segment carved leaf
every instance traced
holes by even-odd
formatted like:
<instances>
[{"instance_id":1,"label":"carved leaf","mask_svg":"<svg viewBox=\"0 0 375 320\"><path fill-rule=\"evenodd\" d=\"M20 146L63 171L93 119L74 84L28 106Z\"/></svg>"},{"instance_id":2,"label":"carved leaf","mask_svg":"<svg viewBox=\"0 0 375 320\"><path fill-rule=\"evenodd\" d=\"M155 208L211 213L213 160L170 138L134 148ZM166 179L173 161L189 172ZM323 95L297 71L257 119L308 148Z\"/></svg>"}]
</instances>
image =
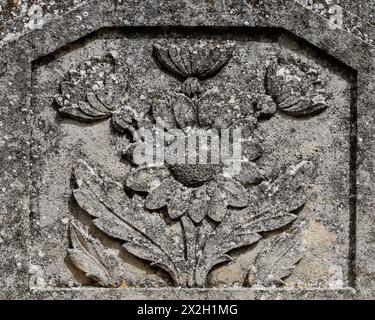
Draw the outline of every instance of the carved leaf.
<instances>
[{"instance_id":1,"label":"carved leaf","mask_svg":"<svg viewBox=\"0 0 375 320\"><path fill-rule=\"evenodd\" d=\"M271 184L264 182L255 189L254 193L250 196L249 207L243 210L230 210L222 222L208 238L203 247L201 257L198 262L196 274L198 283L204 284L206 276L211 269L216 265L231 259L228 255L230 251L244 246L248 246L260 240L262 237L260 233L278 229L294 221L297 217L295 211L302 207L306 202L309 196L309 192L315 177L315 166L310 162L304 161L292 168Z\"/></svg>"},{"instance_id":2,"label":"carved leaf","mask_svg":"<svg viewBox=\"0 0 375 320\"><path fill-rule=\"evenodd\" d=\"M94 57L82 63L74 70L70 70L66 75L60 85L61 94L57 96L55 100L57 104L59 112L67 116L81 121L90 122L108 118L111 117L113 111L117 109L121 104L124 93L127 89L127 83L123 75L126 72L117 72L114 58L110 55L106 55L102 57Z\"/></svg>"},{"instance_id":3,"label":"carved leaf","mask_svg":"<svg viewBox=\"0 0 375 320\"><path fill-rule=\"evenodd\" d=\"M189 98L183 94L179 93L170 93L170 102L173 107L174 116L180 128L193 127L197 122L197 115L196 106L194 102Z\"/></svg>"},{"instance_id":4,"label":"carved leaf","mask_svg":"<svg viewBox=\"0 0 375 320\"><path fill-rule=\"evenodd\" d=\"M215 88L208 91L199 99L198 104L198 120L200 125L204 127L213 125L217 116L217 114L220 109L220 104L225 100L221 97L218 89Z\"/></svg>"},{"instance_id":5,"label":"carved leaf","mask_svg":"<svg viewBox=\"0 0 375 320\"><path fill-rule=\"evenodd\" d=\"M174 114L173 109L173 105L171 105L170 100L168 97L168 94L155 94L152 100L152 115L155 121L162 125L164 128L168 130L177 127L177 123Z\"/></svg>"},{"instance_id":6,"label":"carved leaf","mask_svg":"<svg viewBox=\"0 0 375 320\"><path fill-rule=\"evenodd\" d=\"M184 273L185 268L184 253L184 245L182 235L170 229L162 217L157 212L151 213L143 209L143 199L136 195L131 199L126 195L121 184L104 175L100 175L84 161L80 160L76 165L74 170L74 174L78 188L74 190L74 196L79 206L94 218L93 222L101 231L114 238L124 241L123 247L134 255L142 259L149 261L154 265L156 265L168 272L177 284L184 283L184 281L181 277Z\"/></svg>"},{"instance_id":7,"label":"carved leaf","mask_svg":"<svg viewBox=\"0 0 375 320\"><path fill-rule=\"evenodd\" d=\"M267 69L266 74L266 88L269 93L277 104L277 109L281 112L292 116L299 117L309 116L317 114L325 110L328 106L327 102L328 96L325 91L324 86L324 81L321 79L318 71L305 65L300 65L291 58L279 64L276 60L272 60L270 65Z\"/></svg>"},{"instance_id":8,"label":"carved leaf","mask_svg":"<svg viewBox=\"0 0 375 320\"><path fill-rule=\"evenodd\" d=\"M210 77L219 71L228 61L231 57L233 52L234 47L233 43L225 42L218 44L210 41L192 44L188 42L184 42L179 45L169 45L166 43L154 44L154 55L161 66L169 72L183 79L194 77L200 79L204 79Z\"/></svg>"},{"instance_id":9,"label":"carved leaf","mask_svg":"<svg viewBox=\"0 0 375 320\"><path fill-rule=\"evenodd\" d=\"M110 270L113 263L114 256L111 262L110 256L100 242L90 236L80 227L79 227L72 222L70 224L70 239L72 248L68 248L68 255L73 264L79 269L85 273L87 277L93 280L103 287L113 287L119 285L121 281L116 275L115 273Z\"/></svg>"},{"instance_id":10,"label":"carved leaf","mask_svg":"<svg viewBox=\"0 0 375 320\"><path fill-rule=\"evenodd\" d=\"M296 265L303 257L305 249L301 231L296 227L291 233L285 232L271 239L268 244L264 248L258 255L255 262L255 269L249 273L248 280L250 284L265 286L274 285L280 285L285 284L283 280L290 275L295 268Z\"/></svg>"},{"instance_id":11,"label":"carved leaf","mask_svg":"<svg viewBox=\"0 0 375 320\"><path fill-rule=\"evenodd\" d=\"M191 98L185 94L173 92L167 92L161 97L155 96L153 100L152 112L153 118L161 123L168 129L175 128L178 126L181 128L191 127L198 124L203 127L209 127L213 125L220 107L224 103L224 99L220 94L217 87L206 92L197 100Z\"/></svg>"}]
</instances>

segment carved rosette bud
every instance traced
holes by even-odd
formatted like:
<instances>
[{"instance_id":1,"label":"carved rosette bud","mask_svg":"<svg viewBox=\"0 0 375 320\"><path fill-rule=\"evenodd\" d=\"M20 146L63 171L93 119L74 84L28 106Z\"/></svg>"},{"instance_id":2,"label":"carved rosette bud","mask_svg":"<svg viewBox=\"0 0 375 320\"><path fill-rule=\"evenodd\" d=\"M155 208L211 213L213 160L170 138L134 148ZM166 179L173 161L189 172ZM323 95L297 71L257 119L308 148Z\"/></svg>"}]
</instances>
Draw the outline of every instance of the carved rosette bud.
<instances>
[{"instance_id":1,"label":"carved rosette bud","mask_svg":"<svg viewBox=\"0 0 375 320\"><path fill-rule=\"evenodd\" d=\"M93 122L111 118L114 129L121 133L129 129L132 129L131 124L135 121L134 112L130 110L130 107L123 107L126 102L126 93L128 89L128 82L126 78L127 71L122 67L116 66L116 60L110 53L103 56L96 56L78 65L76 69L70 70L65 76L60 85L60 93L55 99L59 111L62 115L84 122Z\"/></svg>"},{"instance_id":2,"label":"carved rosette bud","mask_svg":"<svg viewBox=\"0 0 375 320\"><path fill-rule=\"evenodd\" d=\"M303 117L315 115L325 110L328 106L327 101L329 97L325 89L325 83L318 70L313 68L308 64L290 55L280 55L279 57L272 60L267 70L266 77L267 91L277 104L277 108L280 112L297 117Z\"/></svg>"},{"instance_id":3,"label":"carved rosette bud","mask_svg":"<svg viewBox=\"0 0 375 320\"><path fill-rule=\"evenodd\" d=\"M199 96L202 92L200 81L211 77L221 70L232 56L234 44L230 42L225 42L217 44L207 41L201 41L192 45L188 41L178 45L158 44L154 45L154 54L158 62L163 69L176 76L183 81L182 88L182 92L191 98L195 96Z\"/></svg>"}]
</instances>

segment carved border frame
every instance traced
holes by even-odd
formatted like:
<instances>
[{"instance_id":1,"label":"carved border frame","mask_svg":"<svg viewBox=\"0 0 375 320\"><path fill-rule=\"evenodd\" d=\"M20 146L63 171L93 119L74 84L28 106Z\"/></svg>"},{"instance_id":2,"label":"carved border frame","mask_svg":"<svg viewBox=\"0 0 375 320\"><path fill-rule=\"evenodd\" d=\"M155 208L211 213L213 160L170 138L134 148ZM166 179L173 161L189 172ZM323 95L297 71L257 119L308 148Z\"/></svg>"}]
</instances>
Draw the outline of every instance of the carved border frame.
<instances>
[{"instance_id":1,"label":"carved border frame","mask_svg":"<svg viewBox=\"0 0 375 320\"><path fill-rule=\"evenodd\" d=\"M374 216L375 200L372 195L375 189L375 174L372 156L375 152L375 142L371 139L375 132L375 111L372 107L375 97L375 48L345 30L335 27L327 20L291 0L269 0L255 7L244 16L218 11L209 6L206 2L191 0L189 4L181 0L173 1L174 6L180 1L183 13L169 11L170 2L153 4L153 14L141 9L147 7L148 1L144 0L141 4L127 3L125 7L114 5L114 1L102 1L96 0L65 14L61 19L49 22L43 28L29 33L2 48L3 60L0 64L0 99L5 107L1 114L4 123L2 136L7 137L1 156L2 172L1 183L6 190L1 196L1 220L0 229L6 236L0 246L3 258L0 262L0 274L7 286L0 289L0 298L15 298L32 299L47 298L64 299L71 298L94 299L251 299L267 298L302 299L366 298L375 296L375 221ZM319 48L354 70L357 76L357 83L353 91L354 102L351 109L352 117L352 176L351 209L352 213L350 230L351 240L351 288L337 290L327 289L294 290L288 289L183 289L175 288L153 289L46 289L30 290L28 286L28 253L30 181L29 167L31 162L29 149L31 112L32 62L104 27L124 27L128 26L162 26L274 28L285 30ZM84 25L77 20L77 16L86 16Z\"/></svg>"}]
</instances>

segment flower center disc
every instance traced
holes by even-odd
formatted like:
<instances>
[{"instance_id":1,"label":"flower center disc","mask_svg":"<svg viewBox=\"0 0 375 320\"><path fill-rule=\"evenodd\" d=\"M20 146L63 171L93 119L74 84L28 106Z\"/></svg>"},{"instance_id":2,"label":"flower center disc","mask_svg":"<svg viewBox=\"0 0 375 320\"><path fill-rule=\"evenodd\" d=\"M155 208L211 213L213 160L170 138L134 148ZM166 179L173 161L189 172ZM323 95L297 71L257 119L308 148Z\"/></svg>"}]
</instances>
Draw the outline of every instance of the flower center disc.
<instances>
[{"instance_id":1,"label":"flower center disc","mask_svg":"<svg viewBox=\"0 0 375 320\"><path fill-rule=\"evenodd\" d=\"M222 166L213 164L174 164L169 166L170 170L175 179L186 186L193 187L197 187L202 185L214 179L216 175L220 174L222 170Z\"/></svg>"},{"instance_id":2,"label":"flower center disc","mask_svg":"<svg viewBox=\"0 0 375 320\"><path fill-rule=\"evenodd\" d=\"M190 187L198 187L214 179L218 175L222 173L223 165L220 158L220 149L219 138L217 144L212 145L212 136L208 139L207 131L203 130L201 131L196 131L188 135L177 141L180 147L176 147L169 150L172 152L167 152L166 162L171 173L175 179L184 185ZM184 150L178 157L174 150ZM207 137L202 144L201 137ZM214 155L216 159L213 159Z\"/></svg>"}]
</instances>

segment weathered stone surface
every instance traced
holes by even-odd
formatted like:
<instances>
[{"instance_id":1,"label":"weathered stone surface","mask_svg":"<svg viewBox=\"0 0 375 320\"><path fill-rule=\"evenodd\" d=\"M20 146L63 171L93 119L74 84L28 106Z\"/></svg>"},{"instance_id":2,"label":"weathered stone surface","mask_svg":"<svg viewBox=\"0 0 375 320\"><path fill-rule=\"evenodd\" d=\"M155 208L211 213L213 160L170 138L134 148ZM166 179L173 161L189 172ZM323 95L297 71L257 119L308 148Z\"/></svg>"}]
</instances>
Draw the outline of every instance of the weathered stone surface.
<instances>
[{"instance_id":1,"label":"weathered stone surface","mask_svg":"<svg viewBox=\"0 0 375 320\"><path fill-rule=\"evenodd\" d=\"M363 9L349 1L284 0L226 1L92 1L29 2L7 1L1 6L0 121L1 172L0 185L0 298L166 299L252 299L373 298L375 294L375 225L373 216L375 184L373 164L374 145L374 28L371 24L371 6Z\"/></svg>"}]
</instances>

